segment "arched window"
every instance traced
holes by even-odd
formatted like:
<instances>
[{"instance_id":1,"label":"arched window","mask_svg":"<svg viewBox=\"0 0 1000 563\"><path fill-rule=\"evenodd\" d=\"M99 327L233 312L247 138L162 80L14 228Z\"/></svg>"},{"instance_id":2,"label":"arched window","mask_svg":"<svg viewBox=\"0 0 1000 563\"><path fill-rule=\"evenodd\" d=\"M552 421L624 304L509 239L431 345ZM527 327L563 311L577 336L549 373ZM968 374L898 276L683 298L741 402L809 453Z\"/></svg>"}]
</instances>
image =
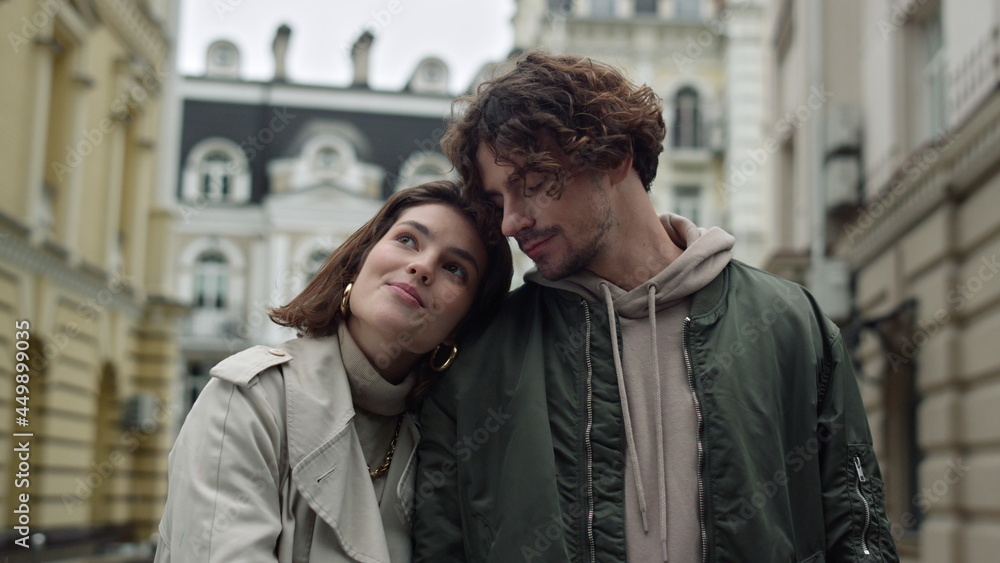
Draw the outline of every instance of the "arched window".
<instances>
[{"instance_id":1,"label":"arched window","mask_svg":"<svg viewBox=\"0 0 1000 563\"><path fill-rule=\"evenodd\" d=\"M240 56L238 48L232 43L227 41L215 41L209 46L206 57L206 75L211 77L226 78L238 78L239 74L240 60Z\"/></svg>"},{"instance_id":2,"label":"arched window","mask_svg":"<svg viewBox=\"0 0 1000 563\"><path fill-rule=\"evenodd\" d=\"M250 198L250 178L248 162L242 149L231 140L222 138L210 138L200 142L191 149L186 160L181 191L181 200L201 204L243 203Z\"/></svg>"},{"instance_id":3,"label":"arched window","mask_svg":"<svg viewBox=\"0 0 1000 563\"><path fill-rule=\"evenodd\" d=\"M698 93L692 87L684 87L679 90L675 96L674 101L673 146L679 148L697 148L703 146L704 142L701 123L702 119Z\"/></svg>"},{"instance_id":4,"label":"arched window","mask_svg":"<svg viewBox=\"0 0 1000 563\"><path fill-rule=\"evenodd\" d=\"M326 171L334 171L338 169L340 165L341 155L336 149L330 146L327 146L320 149L316 152L314 165L317 170Z\"/></svg>"},{"instance_id":5,"label":"arched window","mask_svg":"<svg viewBox=\"0 0 1000 563\"><path fill-rule=\"evenodd\" d=\"M347 138L333 133L323 133L314 136L303 145L299 163L299 172L294 182L297 186L310 187L320 183L336 183L343 182L350 173L350 169L355 166L357 155L355 149Z\"/></svg>"},{"instance_id":6,"label":"arched window","mask_svg":"<svg viewBox=\"0 0 1000 563\"><path fill-rule=\"evenodd\" d=\"M219 310L226 309L228 302L228 263L225 257L221 252L214 250L207 250L199 255L195 264L194 281L194 304L196 308L209 310L214 309Z\"/></svg>"},{"instance_id":7,"label":"arched window","mask_svg":"<svg viewBox=\"0 0 1000 563\"><path fill-rule=\"evenodd\" d=\"M407 90L417 93L447 94L449 77L448 68L442 60L432 57L421 60L407 84Z\"/></svg>"},{"instance_id":8,"label":"arched window","mask_svg":"<svg viewBox=\"0 0 1000 563\"><path fill-rule=\"evenodd\" d=\"M410 155L400 167L396 190L402 189L431 181L454 177L453 167L443 154L427 151L418 151Z\"/></svg>"}]
</instances>

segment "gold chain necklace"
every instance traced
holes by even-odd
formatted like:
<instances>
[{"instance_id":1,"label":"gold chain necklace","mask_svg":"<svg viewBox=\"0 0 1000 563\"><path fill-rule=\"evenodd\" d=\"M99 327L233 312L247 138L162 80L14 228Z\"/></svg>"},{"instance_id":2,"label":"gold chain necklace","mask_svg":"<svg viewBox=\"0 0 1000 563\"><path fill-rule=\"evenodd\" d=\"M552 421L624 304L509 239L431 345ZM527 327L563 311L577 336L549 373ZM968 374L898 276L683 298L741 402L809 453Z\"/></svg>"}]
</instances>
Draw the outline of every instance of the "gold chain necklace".
<instances>
[{"instance_id":1,"label":"gold chain necklace","mask_svg":"<svg viewBox=\"0 0 1000 563\"><path fill-rule=\"evenodd\" d=\"M384 461L381 465L373 470L368 466L371 478L376 479L384 475L388 470L392 460L396 446L400 430L404 415L400 415L397 421L392 439L390 443L389 448Z\"/></svg>"}]
</instances>

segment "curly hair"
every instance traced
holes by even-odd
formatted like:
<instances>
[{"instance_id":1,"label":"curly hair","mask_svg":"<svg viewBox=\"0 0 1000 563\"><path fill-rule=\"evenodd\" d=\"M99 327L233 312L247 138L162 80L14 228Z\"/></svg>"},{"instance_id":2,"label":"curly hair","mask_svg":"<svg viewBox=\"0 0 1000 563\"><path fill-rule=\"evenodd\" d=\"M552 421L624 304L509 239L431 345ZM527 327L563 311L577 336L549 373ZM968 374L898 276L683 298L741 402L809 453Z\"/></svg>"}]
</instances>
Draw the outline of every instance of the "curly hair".
<instances>
[{"instance_id":1,"label":"curly hair","mask_svg":"<svg viewBox=\"0 0 1000 563\"><path fill-rule=\"evenodd\" d=\"M485 144L495 154L497 161L515 165L517 175L534 170L558 179L567 177L559 162L540 145L548 134L573 165L599 171L611 170L629 156L633 157L633 167L648 192L655 175L666 129L662 115L662 100L647 86L636 86L614 68L591 59L572 55L554 55L531 50L522 56L509 73L482 84L474 95L461 98L455 104L466 106L462 116L452 120L441 144L468 187L481 187L482 183L476 164L476 157L480 144ZM472 189L475 198L481 189Z\"/></svg>"}]
</instances>

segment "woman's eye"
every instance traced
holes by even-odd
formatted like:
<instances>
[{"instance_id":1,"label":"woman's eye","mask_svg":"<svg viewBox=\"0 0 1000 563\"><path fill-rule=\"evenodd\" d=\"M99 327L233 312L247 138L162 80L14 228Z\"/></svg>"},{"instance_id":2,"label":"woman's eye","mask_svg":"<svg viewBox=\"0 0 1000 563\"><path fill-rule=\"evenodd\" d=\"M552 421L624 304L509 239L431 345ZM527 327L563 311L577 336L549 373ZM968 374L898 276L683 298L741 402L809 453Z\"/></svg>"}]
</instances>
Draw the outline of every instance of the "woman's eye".
<instances>
[{"instance_id":1,"label":"woman's eye","mask_svg":"<svg viewBox=\"0 0 1000 563\"><path fill-rule=\"evenodd\" d=\"M401 234L396 237L396 240L402 244L409 246L415 246L416 240L411 236L407 234Z\"/></svg>"},{"instance_id":2,"label":"woman's eye","mask_svg":"<svg viewBox=\"0 0 1000 563\"><path fill-rule=\"evenodd\" d=\"M467 278L466 270L462 266L455 264L451 264L444 267L448 271L454 274L460 278L464 280Z\"/></svg>"}]
</instances>

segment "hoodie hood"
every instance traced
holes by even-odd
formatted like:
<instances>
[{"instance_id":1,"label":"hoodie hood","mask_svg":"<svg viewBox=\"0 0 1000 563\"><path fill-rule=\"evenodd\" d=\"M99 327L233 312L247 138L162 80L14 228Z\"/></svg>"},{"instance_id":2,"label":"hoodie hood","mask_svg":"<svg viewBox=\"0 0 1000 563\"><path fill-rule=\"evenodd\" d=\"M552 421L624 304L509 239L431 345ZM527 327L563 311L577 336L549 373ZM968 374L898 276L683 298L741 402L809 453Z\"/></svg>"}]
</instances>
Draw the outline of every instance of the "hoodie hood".
<instances>
[{"instance_id":1,"label":"hoodie hood","mask_svg":"<svg viewBox=\"0 0 1000 563\"><path fill-rule=\"evenodd\" d=\"M650 285L656 288L656 310L671 306L705 286L719 274L731 260L735 238L720 227L702 228L680 215L666 213L659 216L661 224L673 242L684 251L681 255L660 272L649 272L649 279L630 291L626 291L588 270L584 270L560 280L553 281L545 279L534 267L525 274L524 279L544 286L571 291L592 302L605 301L603 284L610 292L615 311L622 317L632 319L648 316L648 297Z\"/></svg>"}]
</instances>

